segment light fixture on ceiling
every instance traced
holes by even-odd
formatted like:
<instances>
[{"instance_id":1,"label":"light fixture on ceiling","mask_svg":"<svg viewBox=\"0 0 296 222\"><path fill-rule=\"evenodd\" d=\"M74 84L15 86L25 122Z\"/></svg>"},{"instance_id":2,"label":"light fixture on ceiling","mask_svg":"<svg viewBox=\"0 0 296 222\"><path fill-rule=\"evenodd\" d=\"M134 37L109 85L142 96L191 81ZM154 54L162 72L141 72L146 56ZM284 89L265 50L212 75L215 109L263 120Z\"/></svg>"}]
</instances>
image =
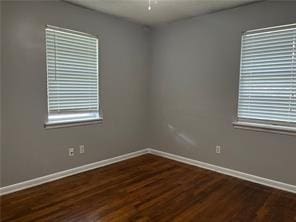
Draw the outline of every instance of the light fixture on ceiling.
<instances>
[{"instance_id":1,"label":"light fixture on ceiling","mask_svg":"<svg viewBox=\"0 0 296 222\"><path fill-rule=\"evenodd\" d=\"M152 0L148 0L148 10L151 11L152 7L151 2L152 4ZM158 0L154 0L154 3L157 4L158 2Z\"/></svg>"}]
</instances>

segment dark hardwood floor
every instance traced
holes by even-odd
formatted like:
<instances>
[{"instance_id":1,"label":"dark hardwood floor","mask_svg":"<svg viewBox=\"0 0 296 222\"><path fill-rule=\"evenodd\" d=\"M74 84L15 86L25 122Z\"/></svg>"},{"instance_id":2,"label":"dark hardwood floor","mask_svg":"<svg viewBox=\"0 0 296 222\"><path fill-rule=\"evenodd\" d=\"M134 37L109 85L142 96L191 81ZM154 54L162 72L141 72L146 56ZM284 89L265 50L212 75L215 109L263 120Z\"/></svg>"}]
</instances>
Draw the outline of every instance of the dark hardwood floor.
<instances>
[{"instance_id":1,"label":"dark hardwood floor","mask_svg":"<svg viewBox=\"0 0 296 222\"><path fill-rule=\"evenodd\" d=\"M148 221L177 221L184 222L188 221L201 222L253 222L258 221L275 222L296 221L296 195L209 171L151 155L144 155L139 157L49 183L1 197L1 217L2 221L24 222L29 221L48 221L52 222L59 221L69 222L118 221L137 221L141 222Z\"/></svg>"}]
</instances>

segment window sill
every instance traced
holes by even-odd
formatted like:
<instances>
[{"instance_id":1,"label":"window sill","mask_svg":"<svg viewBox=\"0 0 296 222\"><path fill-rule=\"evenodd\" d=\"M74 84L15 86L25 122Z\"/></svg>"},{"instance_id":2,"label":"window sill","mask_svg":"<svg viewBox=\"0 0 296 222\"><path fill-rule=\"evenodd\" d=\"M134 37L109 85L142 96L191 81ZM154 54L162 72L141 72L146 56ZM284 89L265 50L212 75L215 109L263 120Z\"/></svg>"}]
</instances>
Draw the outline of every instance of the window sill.
<instances>
[{"instance_id":1,"label":"window sill","mask_svg":"<svg viewBox=\"0 0 296 222\"><path fill-rule=\"evenodd\" d=\"M48 129L59 128L73 127L87 125L99 124L102 123L103 119L101 118L98 119L86 120L73 121L69 122L49 122L45 123L44 128Z\"/></svg>"},{"instance_id":2,"label":"window sill","mask_svg":"<svg viewBox=\"0 0 296 222\"><path fill-rule=\"evenodd\" d=\"M248 130L252 130L256 131L274 133L279 134L292 135L296 135L296 127L288 126L284 126L268 124L258 123L245 122L237 121L232 123L234 127L235 128Z\"/></svg>"}]
</instances>

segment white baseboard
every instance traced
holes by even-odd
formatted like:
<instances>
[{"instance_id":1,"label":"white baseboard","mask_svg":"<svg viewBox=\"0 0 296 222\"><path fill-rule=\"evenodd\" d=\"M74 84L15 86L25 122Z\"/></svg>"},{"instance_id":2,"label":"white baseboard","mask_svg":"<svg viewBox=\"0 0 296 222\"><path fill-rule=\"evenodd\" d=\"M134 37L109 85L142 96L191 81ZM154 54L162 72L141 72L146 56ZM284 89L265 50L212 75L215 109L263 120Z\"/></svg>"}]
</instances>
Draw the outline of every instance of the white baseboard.
<instances>
[{"instance_id":1,"label":"white baseboard","mask_svg":"<svg viewBox=\"0 0 296 222\"><path fill-rule=\"evenodd\" d=\"M68 170L62 171L44 176L22 182L15 184L3 187L0 188L0 196L3 195L18 191L32 187L46 183L63 178L69 176L90 170L108 165L115 163L132 158L148 153L148 149L144 149L139 151L129 153L112 158L107 159L74 168Z\"/></svg>"},{"instance_id":2,"label":"white baseboard","mask_svg":"<svg viewBox=\"0 0 296 222\"><path fill-rule=\"evenodd\" d=\"M296 193L296 186L268 179L253 175L230 169L207 163L177 155L157 150L155 149L147 148L138 151L107 159L96 162L78 167L71 169L55 173L41 177L0 188L0 196L18 191L56 180L83 172L101 167L115 163L132 158L148 153L170 159L187 164L195 166L238 178L249 181L289 192Z\"/></svg>"},{"instance_id":3,"label":"white baseboard","mask_svg":"<svg viewBox=\"0 0 296 222\"><path fill-rule=\"evenodd\" d=\"M153 149L148 149L148 153L149 153L166 158L170 159L187 164L195 166L224 174L245 180L264 185L270 187L290 192L295 193L296 193L296 186L294 185L288 184L281 182L253 175L234 170L207 163L177 155L157 150Z\"/></svg>"}]
</instances>

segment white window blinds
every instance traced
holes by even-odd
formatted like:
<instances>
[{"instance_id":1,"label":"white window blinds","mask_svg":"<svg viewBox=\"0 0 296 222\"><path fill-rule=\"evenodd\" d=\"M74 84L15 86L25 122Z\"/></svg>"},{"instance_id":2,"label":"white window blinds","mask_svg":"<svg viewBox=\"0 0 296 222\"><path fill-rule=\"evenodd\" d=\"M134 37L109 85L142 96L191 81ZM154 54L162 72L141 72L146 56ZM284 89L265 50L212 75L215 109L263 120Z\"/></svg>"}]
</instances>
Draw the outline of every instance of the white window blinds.
<instances>
[{"instance_id":1,"label":"white window blinds","mask_svg":"<svg viewBox=\"0 0 296 222\"><path fill-rule=\"evenodd\" d=\"M239 95L238 112L238 118L241 120L258 120L264 122L273 122L280 125L288 125L296 123L296 25L289 25L278 27L245 32L242 37L241 60Z\"/></svg>"},{"instance_id":2,"label":"white window blinds","mask_svg":"<svg viewBox=\"0 0 296 222\"><path fill-rule=\"evenodd\" d=\"M48 123L58 123L77 122L86 120L99 119L99 106L98 63L98 39L95 37L87 34L51 26L46 27L46 47L47 69L47 85L48 107Z\"/></svg>"}]
</instances>

